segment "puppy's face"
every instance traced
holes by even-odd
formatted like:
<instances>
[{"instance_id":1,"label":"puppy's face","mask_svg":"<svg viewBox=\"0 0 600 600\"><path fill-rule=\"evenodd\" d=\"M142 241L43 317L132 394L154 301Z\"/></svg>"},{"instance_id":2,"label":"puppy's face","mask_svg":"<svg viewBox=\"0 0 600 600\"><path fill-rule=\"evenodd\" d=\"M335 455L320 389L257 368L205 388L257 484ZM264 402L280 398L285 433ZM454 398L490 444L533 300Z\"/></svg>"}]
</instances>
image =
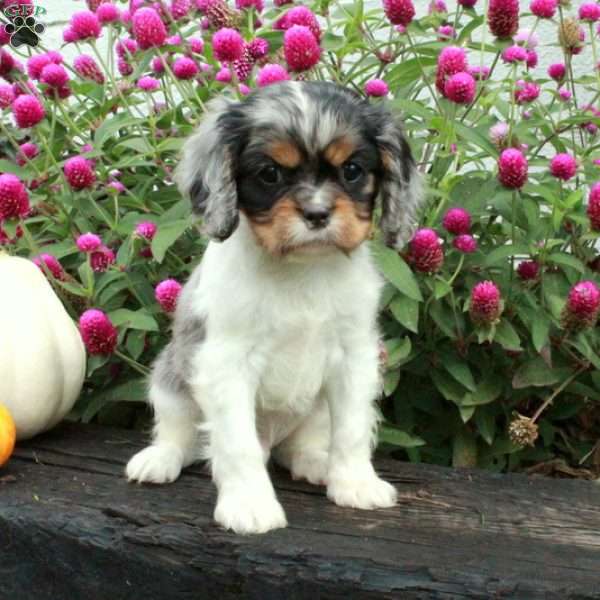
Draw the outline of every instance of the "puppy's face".
<instances>
[{"instance_id":1,"label":"puppy's face","mask_svg":"<svg viewBox=\"0 0 600 600\"><path fill-rule=\"evenodd\" d=\"M412 215L417 200L410 197L411 181L415 172L413 159L398 124L382 106L373 106L355 94L337 85L311 82L287 82L259 89L241 103L220 103L209 115L198 132L186 145L178 179L183 191L190 191L194 207L204 215L205 222L214 237L225 240L237 226L238 210L245 215L259 244L272 254L279 256L295 253L317 253L334 249L350 253L369 236L376 199L382 197L382 221L389 221L393 246L406 219Z\"/></svg>"}]
</instances>

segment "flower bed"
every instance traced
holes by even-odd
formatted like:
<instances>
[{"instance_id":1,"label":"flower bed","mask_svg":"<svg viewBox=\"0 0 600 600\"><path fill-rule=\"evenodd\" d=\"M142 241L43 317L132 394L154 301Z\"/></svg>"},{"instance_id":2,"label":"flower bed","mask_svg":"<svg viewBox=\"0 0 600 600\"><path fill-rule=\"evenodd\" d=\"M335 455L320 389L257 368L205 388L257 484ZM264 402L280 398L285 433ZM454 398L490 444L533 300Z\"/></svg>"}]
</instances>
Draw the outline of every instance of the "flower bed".
<instances>
[{"instance_id":1,"label":"flower bed","mask_svg":"<svg viewBox=\"0 0 600 600\"><path fill-rule=\"evenodd\" d=\"M595 245L600 231L599 79L596 50L600 9L594 2L572 7L556 0L533 0L527 8L515 0L461 0L451 13L442 0L431 2L425 14L417 15L412 0L384 0L382 5L320 0L306 7L279 1L267 9L261 0L214 0L130 1L127 5L88 0L88 9L76 13L63 33L65 48L47 49L41 44L31 52L9 46L9 34L0 29L0 242L9 252L31 257L42 268L79 326L90 355L86 392L76 407L78 419L111 418L132 425L136 405L118 400L143 401L147 368L168 337L168 326L181 287L208 243L198 233L188 204L178 193L171 179L183 139L193 130L208 100L221 92L242 99L254 89L289 79L335 80L378 102L387 101L403 114L412 149L425 180L428 203L409 247L394 251L373 240L374 256L388 281L382 300L381 324L385 343L385 422L381 432L382 447L417 460L509 470L558 457L592 466L600 461L599 436L600 366L598 331L600 259ZM547 69L537 67L538 23L552 23L556 38L542 41L556 50L556 62ZM586 74L575 78L573 66L588 45L595 60ZM519 29L519 19L527 14L531 29Z\"/></svg>"}]
</instances>

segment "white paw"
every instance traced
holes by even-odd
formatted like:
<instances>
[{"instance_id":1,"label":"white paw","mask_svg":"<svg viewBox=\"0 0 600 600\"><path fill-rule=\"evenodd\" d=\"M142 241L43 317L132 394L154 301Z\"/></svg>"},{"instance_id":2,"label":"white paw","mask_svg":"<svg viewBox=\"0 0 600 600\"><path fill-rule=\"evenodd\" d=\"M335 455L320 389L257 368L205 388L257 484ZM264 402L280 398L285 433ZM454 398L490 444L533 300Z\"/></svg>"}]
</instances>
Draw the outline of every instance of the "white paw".
<instances>
[{"instance_id":1,"label":"white paw","mask_svg":"<svg viewBox=\"0 0 600 600\"><path fill-rule=\"evenodd\" d=\"M158 444L149 446L136 454L131 458L126 467L126 476L130 481L147 482L159 484L172 482L177 479L181 471L183 464L183 454L179 448L172 444Z\"/></svg>"},{"instance_id":2,"label":"white paw","mask_svg":"<svg viewBox=\"0 0 600 600\"><path fill-rule=\"evenodd\" d=\"M390 507L395 506L397 499L397 491L392 485L381 479L374 472L370 475L356 476L330 476L327 491L327 497L339 506L363 509L370 509Z\"/></svg>"},{"instance_id":3,"label":"white paw","mask_svg":"<svg viewBox=\"0 0 600 600\"><path fill-rule=\"evenodd\" d=\"M283 509L270 488L263 491L253 491L245 487L237 490L224 490L220 492L214 514L215 521L224 528L233 530L236 534L259 534L275 529L285 527L287 523Z\"/></svg>"},{"instance_id":4,"label":"white paw","mask_svg":"<svg viewBox=\"0 0 600 600\"><path fill-rule=\"evenodd\" d=\"M328 461L329 457L327 451L305 451L293 457L290 471L293 479L304 479L315 485L327 485Z\"/></svg>"}]
</instances>

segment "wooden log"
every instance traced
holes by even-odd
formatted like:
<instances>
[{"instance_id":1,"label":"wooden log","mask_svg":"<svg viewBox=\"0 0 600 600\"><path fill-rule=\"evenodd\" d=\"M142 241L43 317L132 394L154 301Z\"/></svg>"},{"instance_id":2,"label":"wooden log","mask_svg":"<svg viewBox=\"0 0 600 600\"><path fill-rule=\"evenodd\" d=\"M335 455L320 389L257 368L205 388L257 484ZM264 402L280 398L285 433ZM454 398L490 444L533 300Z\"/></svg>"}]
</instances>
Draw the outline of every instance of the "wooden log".
<instances>
[{"instance_id":1,"label":"wooden log","mask_svg":"<svg viewBox=\"0 0 600 600\"><path fill-rule=\"evenodd\" d=\"M291 480L287 473L273 468L273 478L290 527L261 536L241 537L220 529L211 521L216 492L203 466L189 468L176 483L165 486L130 485L122 475L127 458L144 445L145 437L138 432L68 424L18 447L10 463L0 471L0 600L79 600L249 599L394 598L408 599L453 598L575 599L600 598L600 485L591 482L496 474L475 470L460 470L379 460L377 470L397 486L400 498L397 508L366 512L339 508L328 501L322 488Z\"/></svg>"}]
</instances>

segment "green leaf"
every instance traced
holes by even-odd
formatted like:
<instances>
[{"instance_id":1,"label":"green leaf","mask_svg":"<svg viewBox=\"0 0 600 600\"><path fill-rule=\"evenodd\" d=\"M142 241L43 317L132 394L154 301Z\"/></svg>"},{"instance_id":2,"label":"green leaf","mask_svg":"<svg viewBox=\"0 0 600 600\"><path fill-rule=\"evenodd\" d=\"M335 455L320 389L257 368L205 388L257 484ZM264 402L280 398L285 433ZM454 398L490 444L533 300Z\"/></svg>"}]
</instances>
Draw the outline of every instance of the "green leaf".
<instances>
[{"instance_id":1,"label":"green leaf","mask_svg":"<svg viewBox=\"0 0 600 600\"><path fill-rule=\"evenodd\" d=\"M161 264L167 251L184 233L190 226L190 221L186 219L160 225L152 241L151 248L154 259Z\"/></svg>"},{"instance_id":2,"label":"green leaf","mask_svg":"<svg viewBox=\"0 0 600 600\"><path fill-rule=\"evenodd\" d=\"M88 357L87 362L87 377L89 377L98 369L108 362L110 358L110 355L93 355Z\"/></svg>"},{"instance_id":3,"label":"green leaf","mask_svg":"<svg viewBox=\"0 0 600 600\"><path fill-rule=\"evenodd\" d=\"M386 341L386 346L388 354L387 368L390 369L397 366L410 355L412 348L410 337L406 336L402 338L396 338L392 340Z\"/></svg>"},{"instance_id":4,"label":"green leaf","mask_svg":"<svg viewBox=\"0 0 600 600\"><path fill-rule=\"evenodd\" d=\"M504 380L499 376L492 374L488 374L478 383L474 391L465 394L461 401L461 405L466 406L479 406L489 404L496 400L502 392L504 385Z\"/></svg>"},{"instance_id":5,"label":"green leaf","mask_svg":"<svg viewBox=\"0 0 600 600\"><path fill-rule=\"evenodd\" d=\"M426 442L421 438L396 428L390 425L384 424L379 429L379 443L386 443L405 448L411 448L423 446Z\"/></svg>"},{"instance_id":6,"label":"green leaf","mask_svg":"<svg viewBox=\"0 0 600 600\"><path fill-rule=\"evenodd\" d=\"M16 175L22 179L31 179L32 175L30 171L25 167L18 166L16 163L4 159L0 159L0 173L11 173Z\"/></svg>"},{"instance_id":7,"label":"green leaf","mask_svg":"<svg viewBox=\"0 0 600 600\"><path fill-rule=\"evenodd\" d=\"M436 387L444 398L458 405L460 405L466 392L465 388L456 381L439 370L432 371L431 376Z\"/></svg>"},{"instance_id":8,"label":"green leaf","mask_svg":"<svg viewBox=\"0 0 600 600\"><path fill-rule=\"evenodd\" d=\"M429 314L439 329L451 339L456 339L456 333L454 330L454 316L451 308L447 306L444 302L436 301L431 303L429 309Z\"/></svg>"},{"instance_id":9,"label":"green leaf","mask_svg":"<svg viewBox=\"0 0 600 600\"><path fill-rule=\"evenodd\" d=\"M371 244L371 250L375 261L380 270L387 279L400 291L405 295L412 299L420 302L423 298L417 281L413 273L405 262L397 252L380 244Z\"/></svg>"},{"instance_id":10,"label":"green leaf","mask_svg":"<svg viewBox=\"0 0 600 600\"><path fill-rule=\"evenodd\" d=\"M467 423L472 417L477 407L473 406L459 406L458 409L463 423Z\"/></svg>"},{"instance_id":11,"label":"green leaf","mask_svg":"<svg viewBox=\"0 0 600 600\"><path fill-rule=\"evenodd\" d=\"M531 329L532 341L535 348L538 353L541 352L542 348L548 344L549 340L549 332L551 324L550 320L543 313L537 312L532 322Z\"/></svg>"},{"instance_id":12,"label":"green leaf","mask_svg":"<svg viewBox=\"0 0 600 600\"><path fill-rule=\"evenodd\" d=\"M512 245L510 244L509 244L496 248L487 255L483 261L483 267L490 267L499 263L511 256L525 255L529 255L529 249L526 245L518 244Z\"/></svg>"},{"instance_id":13,"label":"green leaf","mask_svg":"<svg viewBox=\"0 0 600 600\"><path fill-rule=\"evenodd\" d=\"M467 362L461 359L455 354L449 351L440 352L440 359L445 369L460 383L470 390L475 392L476 385L472 374Z\"/></svg>"},{"instance_id":14,"label":"green leaf","mask_svg":"<svg viewBox=\"0 0 600 600\"><path fill-rule=\"evenodd\" d=\"M546 387L557 383L560 379L559 374L548 366L541 357L536 357L520 366L513 378L512 383L514 389L522 389L530 386L541 387Z\"/></svg>"},{"instance_id":15,"label":"green leaf","mask_svg":"<svg viewBox=\"0 0 600 600\"><path fill-rule=\"evenodd\" d=\"M496 420L494 414L488 409L482 408L478 408L475 414L474 421L481 436L488 445L492 445L496 430Z\"/></svg>"},{"instance_id":16,"label":"green leaf","mask_svg":"<svg viewBox=\"0 0 600 600\"><path fill-rule=\"evenodd\" d=\"M84 423L88 423L105 405L111 402L127 401L128 402L145 402L147 397L147 380L143 378L132 380L120 385L96 393L91 396L81 418Z\"/></svg>"},{"instance_id":17,"label":"green leaf","mask_svg":"<svg viewBox=\"0 0 600 600\"><path fill-rule=\"evenodd\" d=\"M346 44L347 40L343 36L339 36L334 34L330 32L326 32L321 39L321 46L326 50L335 52L344 48Z\"/></svg>"},{"instance_id":18,"label":"green leaf","mask_svg":"<svg viewBox=\"0 0 600 600\"><path fill-rule=\"evenodd\" d=\"M105 142L111 137L121 128L128 128L137 123L137 119L128 115L128 113L120 113L118 114L104 120L104 121L96 131L94 137L94 145L97 150L100 150Z\"/></svg>"},{"instance_id":19,"label":"green leaf","mask_svg":"<svg viewBox=\"0 0 600 600\"><path fill-rule=\"evenodd\" d=\"M442 298L446 295L452 291L452 286L445 281L440 279L436 279L434 286L434 297L438 300Z\"/></svg>"},{"instance_id":20,"label":"green leaf","mask_svg":"<svg viewBox=\"0 0 600 600\"><path fill-rule=\"evenodd\" d=\"M399 295L391 301L389 307L395 319L405 327L414 333L418 333L419 302L407 296Z\"/></svg>"},{"instance_id":21,"label":"green leaf","mask_svg":"<svg viewBox=\"0 0 600 600\"><path fill-rule=\"evenodd\" d=\"M582 262L574 256L566 253L557 252L551 254L547 257L548 261L561 265L571 267L575 269L581 273L585 273L586 268Z\"/></svg>"},{"instance_id":22,"label":"green leaf","mask_svg":"<svg viewBox=\"0 0 600 600\"><path fill-rule=\"evenodd\" d=\"M147 313L145 309L141 309L137 311L121 308L109 313L109 317L116 327L125 326L131 329L137 329L147 331L159 331L158 325L153 317Z\"/></svg>"},{"instance_id":23,"label":"green leaf","mask_svg":"<svg viewBox=\"0 0 600 600\"><path fill-rule=\"evenodd\" d=\"M494 341L500 344L505 350L520 350L522 349L519 336L517 332L512 325L507 319L502 319L496 326L494 337Z\"/></svg>"},{"instance_id":24,"label":"green leaf","mask_svg":"<svg viewBox=\"0 0 600 600\"><path fill-rule=\"evenodd\" d=\"M138 360L142 353L144 349L146 334L145 330L134 330L136 329L128 331L126 339L126 348L129 354L134 360Z\"/></svg>"},{"instance_id":25,"label":"green leaf","mask_svg":"<svg viewBox=\"0 0 600 600\"><path fill-rule=\"evenodd\" d=\"M385 373L384 378L384 396L390 396L394 392L400 380L401 373L400 369L395 369Z\"/></svg>"}]
</instances>

